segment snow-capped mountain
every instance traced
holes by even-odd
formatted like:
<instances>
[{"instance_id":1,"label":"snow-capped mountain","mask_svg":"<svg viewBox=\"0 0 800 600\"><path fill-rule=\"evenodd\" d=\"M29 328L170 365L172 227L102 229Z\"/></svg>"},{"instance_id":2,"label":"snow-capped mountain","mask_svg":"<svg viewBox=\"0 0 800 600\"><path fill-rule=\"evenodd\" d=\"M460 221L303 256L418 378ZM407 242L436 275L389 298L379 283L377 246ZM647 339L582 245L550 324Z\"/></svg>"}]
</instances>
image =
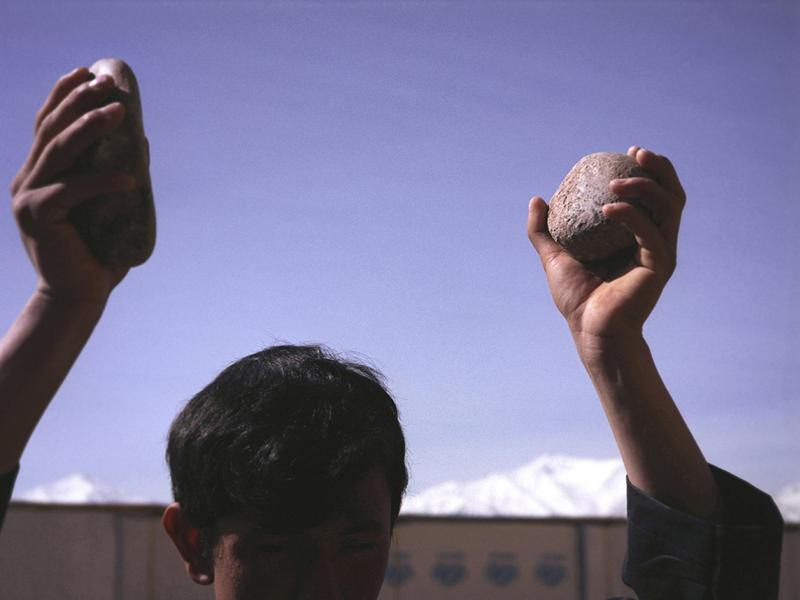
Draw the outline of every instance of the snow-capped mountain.
<instances>
[{"instance_id":1,"label":"snow-capped mountain","mask_svg":"<svg viewBox=\"0 0 800 600\"><path fill-rule=\"evenodd\" d=\"M624 517L626 504L625 472L621 460L578 458L561 455L542 455L528 464L510 472L492 474L477 480L465 482L445 482L404 499L401 513L406 515L540 517ZM15 500L44 503L102 504L141 504L160 503L156 500L131 495L82 474L73 474L55 482L38 486L14 495ZM800 522L800 481L783 488L773 496L786 522Z\"/></svg>"},{"instance_id":2,"label":"snow-capped mountain","mask_svg":"<svg viewBox=\"0 0 800 600\"><path fill-rule=\"evenodd\" d=\"M530 463L509 473L493 474L479 480L463 483L449 482L438 485L405 499L402 509L403 514L469 516L559 517L599 517L624 516L626 503L625 471L621 459L598 460L557 455L543 455Z\"/></svg>"},{"instance_id":3,"label":"snow-capped mountain","mask_svg":"<svg viewBox=\"0 0 800 600\"><path fill-rule=\"evenodd\" d=\"M150 503L147 499L128 495L121 491L106 485L83 474L76 473L52 483L41 485L13 496L15 500L44 503L95 504L131 504Z\"/></svg>"},{"instance_id":4,"label":"snow-capped mountain","mask_svg":"<svg viewBox=\"0 0 800 600\"><path fill-rule=\"evenodd\" d=\"M448 482L437 485L405 499L401 511L405 515L463 516L485 517L490 516L523 517L624 517L626 513L626 491L624 467L620 459L601 460L555 455L543 455L530 463L511 472L494 474L469 482ZM782 488L774 498L786 522L800 522L800 482Z\"/></svg>"},{"instance_id":5,"label":"snow-capped mountain","mask_svg":"<svg viewBox=\"0 0 800 600\"><path fill-rule=\"evenodd\" d=\"M786 522L800 522L800 481L782 488L774 497L775 501L779 508Z\"/></svg>"}]
</instances>

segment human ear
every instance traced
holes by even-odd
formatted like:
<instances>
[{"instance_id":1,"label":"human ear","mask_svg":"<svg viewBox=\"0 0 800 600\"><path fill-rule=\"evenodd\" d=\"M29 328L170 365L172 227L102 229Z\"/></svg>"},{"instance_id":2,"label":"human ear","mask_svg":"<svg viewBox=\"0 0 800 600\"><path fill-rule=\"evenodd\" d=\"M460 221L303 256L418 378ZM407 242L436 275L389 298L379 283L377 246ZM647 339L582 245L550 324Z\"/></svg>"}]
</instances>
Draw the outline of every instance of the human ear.
<instances>
[{"instance_id":1,"label":"human ear","mask_svg":"<svg viewBox=\"0 0 800 600\"><path fill-rule=\"evenodd\" d=\"M201 535L201 531L189 522L179 503L174 502L167 506L162 517L162 523L166 532L169 536L183 559L187 572L196 583L203 585L209 585L213 583L214 579L213 558L204 555Z\"/></svg>"}]
</instances>

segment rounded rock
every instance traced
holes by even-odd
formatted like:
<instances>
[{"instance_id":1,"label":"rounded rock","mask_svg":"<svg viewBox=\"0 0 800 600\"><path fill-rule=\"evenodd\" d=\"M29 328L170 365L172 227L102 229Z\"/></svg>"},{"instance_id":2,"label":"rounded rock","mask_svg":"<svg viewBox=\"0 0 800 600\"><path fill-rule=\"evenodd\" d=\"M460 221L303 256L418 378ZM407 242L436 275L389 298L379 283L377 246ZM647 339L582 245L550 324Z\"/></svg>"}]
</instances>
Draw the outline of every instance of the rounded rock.
<instances>
[{"instance_id":1,"label":"rounded rock","mask_svg":"<svg viewBox=\"0 0 800 600\"><path fill-rule=\"evenodd\" d=\"M123 121L116 130L98 140L76 161L75 170L79 172L101 172L120 171L130 175L137 181L134 190L91 199L82 203L71 211L70 220L98 260L108 266L131 267L145 262L152 252L155 244L156 227L155 212L149 169L149 145L144 132L139 87L132 69L121 59L108 58L96 61L89 70L96 77L106 73L113 78L115 87L107 102L121 102L126 109Z\"/></svg>"},{"instance_id":2,"label":"rounded rock","mask_svg":"<svg viewBox=\"0 0 800 600\"><path fill-rule=\"evenodd\" d=\"M605 259L635 245L634 235L625 227L604 217L602 211L602 205L623 201L633 204L649 213L636 199L620 197L609 190L609 182L614 179L633 177L655 178L640 166L631 155L608 152L600 152L585 156L576 163L563 180L550 201L547 225L552 238L580 261L589 262Z\"/></svg>"}]
</instances>

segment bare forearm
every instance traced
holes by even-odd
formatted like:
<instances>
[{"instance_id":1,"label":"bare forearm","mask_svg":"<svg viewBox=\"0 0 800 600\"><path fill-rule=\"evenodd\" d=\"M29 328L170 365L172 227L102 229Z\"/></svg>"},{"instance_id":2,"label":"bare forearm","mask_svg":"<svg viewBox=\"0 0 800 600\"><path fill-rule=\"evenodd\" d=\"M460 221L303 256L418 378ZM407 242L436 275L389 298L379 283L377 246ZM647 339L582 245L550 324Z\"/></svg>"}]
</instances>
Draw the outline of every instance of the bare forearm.
<instances>
[{"instance_id":1,"label":"bare forearm","mask_svg":"<svg viewBox=\"0 0 800 600\"><path fill-rule=\"evenodd\" d=\"M36 425L84 346L103 311L104 303L61 303L37 292L30 299L16 320L0 342L0 472L7 472L17 463Z\"/></svg>"},{"instance_id":2,"label":"bare forearm","mask_svg":"<svg viewBox=\"0 0 800 600\"><path fill-rule=\"evenodd\" d=\"M575 334L575 342L582 360L597 391L618 446L631 482L648 494L675 508L703 518L719 517L719 500L717 487L704 457L659 375L645 340L640 337L617 339Z\"/></svg>"}]
</instances>

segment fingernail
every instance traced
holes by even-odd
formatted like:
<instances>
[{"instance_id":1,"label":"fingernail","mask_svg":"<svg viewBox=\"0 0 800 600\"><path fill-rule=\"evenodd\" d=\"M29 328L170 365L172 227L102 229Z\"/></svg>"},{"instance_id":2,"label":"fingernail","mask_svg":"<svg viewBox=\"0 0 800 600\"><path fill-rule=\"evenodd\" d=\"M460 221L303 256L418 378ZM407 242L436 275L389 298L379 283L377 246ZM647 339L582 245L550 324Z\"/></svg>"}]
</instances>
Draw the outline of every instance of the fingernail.
<instances>
[{"instance_id":1,"label":"fingernail","mask_svg":"<svg viewBox=\"0 0 800 600\"><path fill-rule=\"evenodd\" d=\"M101 74L94 79L89 83L89 87L102 87L106 85L112 81L112 78L107 74Z\"/></svg>"},{"instance_id":2,"label":"fingernail","mask_svg":"<svg viewBox=\"0 0 800 600\"><path fill-rule=\"evenodd\" d=\"M613 212L615 208L614 205L615 203L611 202L613 203L606 204L601 207L601 211L604 216L607 216L609 212Z\"/></svg>"},{"instance_id":3,"label":"fingernail","mask_svg":"<svg viewBox=\"0 0 800 600\"><path fill-rule=\"evenodd\" d=\"M118 111L121 106L120 102L113 102L99 109L100 113L105 116L109 116Z\"/></svg>"}]
</instances>

